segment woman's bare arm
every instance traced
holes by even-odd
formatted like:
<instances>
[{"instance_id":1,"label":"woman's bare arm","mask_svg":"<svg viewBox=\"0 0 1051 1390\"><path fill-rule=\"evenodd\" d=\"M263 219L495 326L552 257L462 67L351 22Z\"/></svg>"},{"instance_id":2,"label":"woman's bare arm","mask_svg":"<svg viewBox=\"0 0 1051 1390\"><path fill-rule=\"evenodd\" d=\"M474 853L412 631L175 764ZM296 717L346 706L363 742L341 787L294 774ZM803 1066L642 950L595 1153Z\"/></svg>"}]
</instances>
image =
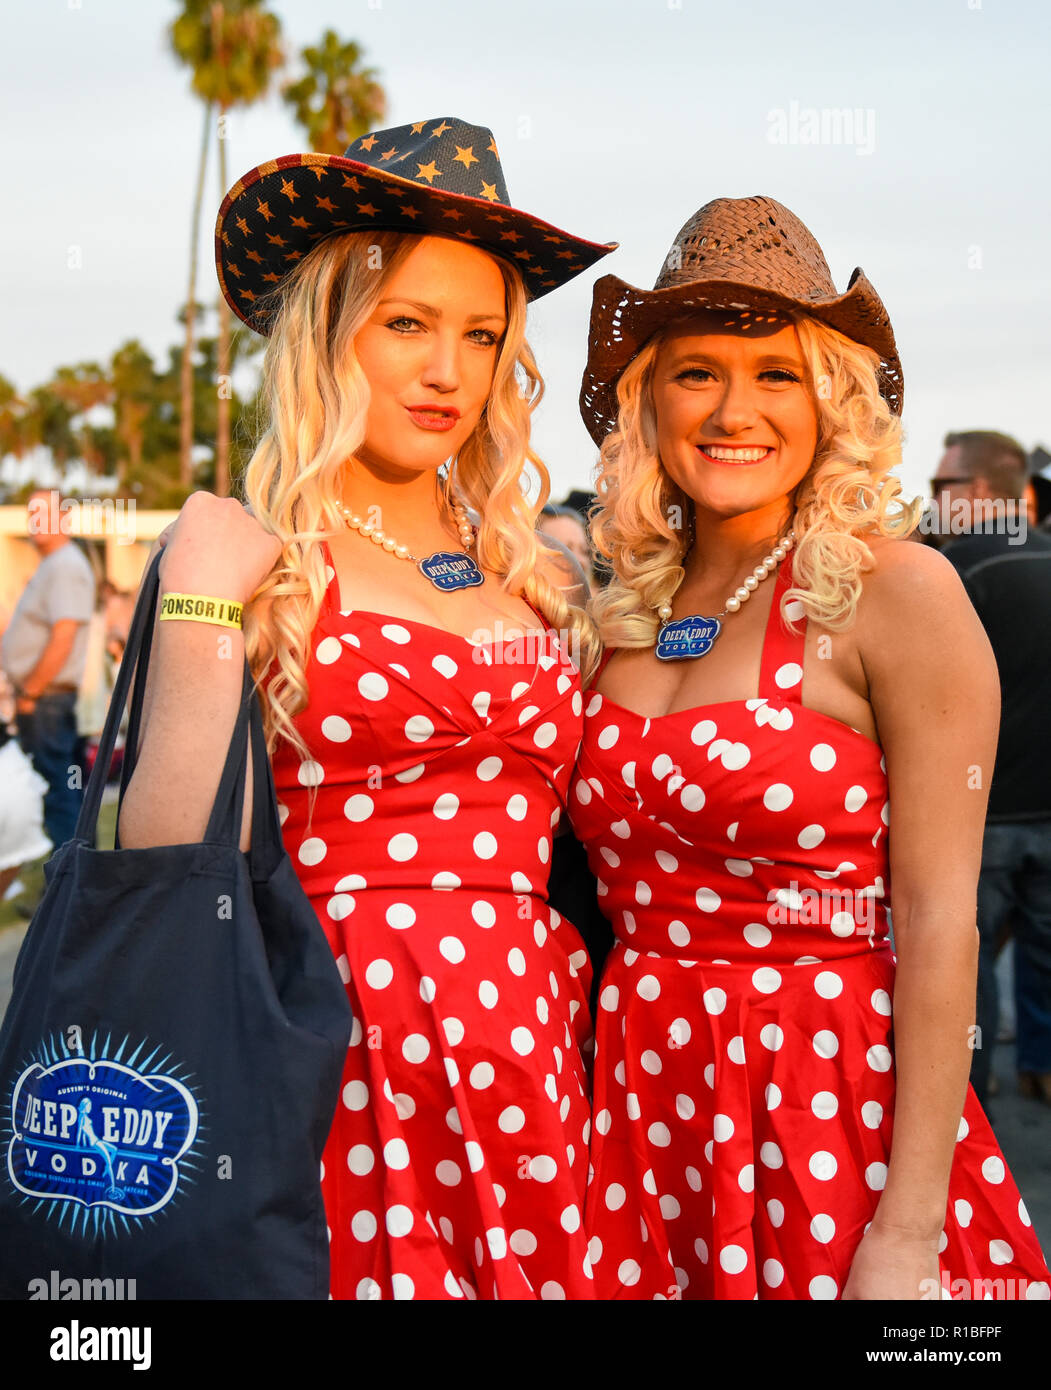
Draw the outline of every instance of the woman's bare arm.
<instances>
[{"instance_id":1,"label":"woman's bare arm","mask_svg":"<svg viewBox=\"0 0 1051 1390\"><path fill-rule=\"evenodd\" d=\"M127 848L200 841L204 835L239 708L245 653L242 631L194 621L156 621L155 630L145 693L137 763L122 804L119 826L121 844ZM280 554L280 542L261 528L237 501L196 492L185 504L165 549L160 568L161 592L188 592L246 602ZM240 846L249 848L252 771L250 750Z\"/></svg>"},{"instance_id":2,"label":"woman's bare arm","mask_svg":"<svg viewBox=\"0 0 1051 1390\"><path fill-rule=\"evenodd\" d=\"M944 1220L949 1176L970 1066L977 958L976 890L988 793L995 758L999 711L999 681L989 642L952 566L933 550L891 543L879 549L876 571L868 577L857 634L887 767L890 804L889 838L892 924L898 963L893 1004L896 1087L893 1140L887 1178L871 1227L877 1237L925 1243L934 1252ZM864 1297L896 1296L869 1290Z\"/></svg>"}]
</instances>

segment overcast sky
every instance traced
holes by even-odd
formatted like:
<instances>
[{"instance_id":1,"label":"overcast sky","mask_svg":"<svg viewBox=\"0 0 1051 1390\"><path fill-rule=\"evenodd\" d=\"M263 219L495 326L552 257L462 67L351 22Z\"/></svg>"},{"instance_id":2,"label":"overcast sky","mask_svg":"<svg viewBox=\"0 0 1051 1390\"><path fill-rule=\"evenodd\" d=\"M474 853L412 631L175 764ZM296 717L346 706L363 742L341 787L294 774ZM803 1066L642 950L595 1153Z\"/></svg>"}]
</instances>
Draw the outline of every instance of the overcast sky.
<instances>
[{"instance_id":1,"label":"overcast sky","mask_svg":"<svg viewBox=\"0 0 1051 1390\"><path fill-rule=\"evenodd\" d=\"M552 472L555 496L590 481L595 452L576 411L593 280L608 270L648 289L679 227L712 197L769 194L795 211L819 238L839 289L860 264L889 308L905 369L906 490L924 491L946 429L993 428L1015 433L1026 447L1051 442L1049 374L1049 14L1048 0L798 0L793 4L715 0L443 0L274 0L291 53L330 27L362 44L389 94L389 125L451 114L493 128L513 203L583 237L621 242L620 251L532 308L530 336L548 386L533 439ZM190 217L201 117L187 74L168 54L166 30L178 6L155 0L3 0L0 54L0 145L4 174L0 245L3 282L0 372L24 390L47 379L58 365L105 359L127 338L139 337L162 365L180 333L173 314L185 295ZM278 95L227 118L229 182L264 159L306 148ZM221 194L213 156L202 225L199 294L217 294L210 239ZM853 142L803 143L806 115L850 110Z\"/></svg>"}]
</instances>

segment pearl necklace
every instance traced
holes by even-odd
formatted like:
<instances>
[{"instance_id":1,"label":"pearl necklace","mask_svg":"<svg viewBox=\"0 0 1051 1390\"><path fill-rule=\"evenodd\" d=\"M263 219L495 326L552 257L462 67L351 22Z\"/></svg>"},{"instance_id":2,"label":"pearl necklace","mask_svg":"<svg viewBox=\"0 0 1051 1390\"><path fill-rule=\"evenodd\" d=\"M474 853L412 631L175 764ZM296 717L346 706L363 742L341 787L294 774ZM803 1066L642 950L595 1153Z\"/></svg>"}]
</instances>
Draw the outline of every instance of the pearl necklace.
<instances>
[{"instance_id":1,"label":"pearl necklace","mask_svg":"<svg viewBox=\"0 0 1051 1390\"><path fill-rule=\"evenodd\" d=\"M680 660L702 656L710 650L722 627L720 619L737 612L769 575L775 571L794 545L794 530L790 530L726 601L725 609L711 617L693 615L671 622L673 604L666 602L658 606L657 613L662 625L658 636L655 653L660 660Z\"/></svg>"},{"instance_id":2,"label":"pearl necklace","mask_svg":"<svg viewBox=\"0 0 1051 1390\"><path fill-rule=\"evenodd\" d=\"M366 520L342 503L336 504L348 527L397 558L411 561L439 590L448 591L483 584L484 578L474 559L466 553L474 544L475 532L463 503L457 498L450 503L458 530L463 553L440 551L422 558L413 555L408 546L398 542L381 528Z\"/></svg>"}]
</instances>

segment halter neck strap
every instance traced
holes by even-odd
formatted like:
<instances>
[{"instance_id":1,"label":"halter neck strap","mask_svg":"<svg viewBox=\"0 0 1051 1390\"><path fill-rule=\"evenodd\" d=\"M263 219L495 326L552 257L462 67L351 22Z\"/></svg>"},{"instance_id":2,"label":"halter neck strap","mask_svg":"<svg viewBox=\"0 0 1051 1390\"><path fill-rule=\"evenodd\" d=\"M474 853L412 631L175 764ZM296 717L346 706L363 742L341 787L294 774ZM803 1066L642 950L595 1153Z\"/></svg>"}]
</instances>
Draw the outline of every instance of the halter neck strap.
<instances>
[{"instance_id":1,"label":"halter neck strap","mask_svg":"<svg viewBox=\"0 0 1051 1390\"><path fill-rule=\"evenodd\" d=\"M773 699L801 704L806 630L806 619L800 604L788 604L789 616L797 621L799 632L792 632L785 624L780 612L782 596L792 584L792 557L789 553L781 563L778 569L762 653L758 694L760 698Z\"/></svg>"},{"instance_id":2,"label":"halter neck strap","mask_svg":"<svg viewBox=\"0 0 1051 1390\"><path fill-rule=\"evenodd\" d=\"M608 647L604 652L597 667L588 684L587 689L590 690L594 688L606 666L618 648L614 647Z\"/></svg>"}]
</instances>

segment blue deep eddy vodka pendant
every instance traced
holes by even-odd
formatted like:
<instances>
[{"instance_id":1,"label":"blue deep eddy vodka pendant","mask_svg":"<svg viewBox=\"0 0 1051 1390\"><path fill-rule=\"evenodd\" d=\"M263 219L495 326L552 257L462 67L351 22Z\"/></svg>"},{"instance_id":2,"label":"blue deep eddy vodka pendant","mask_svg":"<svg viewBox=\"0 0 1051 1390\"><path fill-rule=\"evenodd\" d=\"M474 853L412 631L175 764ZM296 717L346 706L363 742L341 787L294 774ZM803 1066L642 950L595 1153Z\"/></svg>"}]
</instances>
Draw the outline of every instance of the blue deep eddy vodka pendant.
<instances>
[{"instance_id":1,"label":"blue deep eddy vodka pendant","mask_svg":"<svg viewBox=\"0 0 1051 1390\"><path fill-rule=\"evenodd\" d=\"M659 632L655 652L658 659L665 661L692 659L703 656L710 650L721 630L721 624L718 619L696 615L692 615L665 624Z\"/></svg>"},{"instance_id":2,"label":"blue deep eddy vodka pendant","mask_svg":"<svg viewBox=\"0 0 1051 1390\"><path fill-rule=\"evenodd\" d=\"M447 592L481 585L485 581L482 573L473 558L464 552L438 551L416 562L420 571L440 591Z\"/></svg>"}]
</instances>

